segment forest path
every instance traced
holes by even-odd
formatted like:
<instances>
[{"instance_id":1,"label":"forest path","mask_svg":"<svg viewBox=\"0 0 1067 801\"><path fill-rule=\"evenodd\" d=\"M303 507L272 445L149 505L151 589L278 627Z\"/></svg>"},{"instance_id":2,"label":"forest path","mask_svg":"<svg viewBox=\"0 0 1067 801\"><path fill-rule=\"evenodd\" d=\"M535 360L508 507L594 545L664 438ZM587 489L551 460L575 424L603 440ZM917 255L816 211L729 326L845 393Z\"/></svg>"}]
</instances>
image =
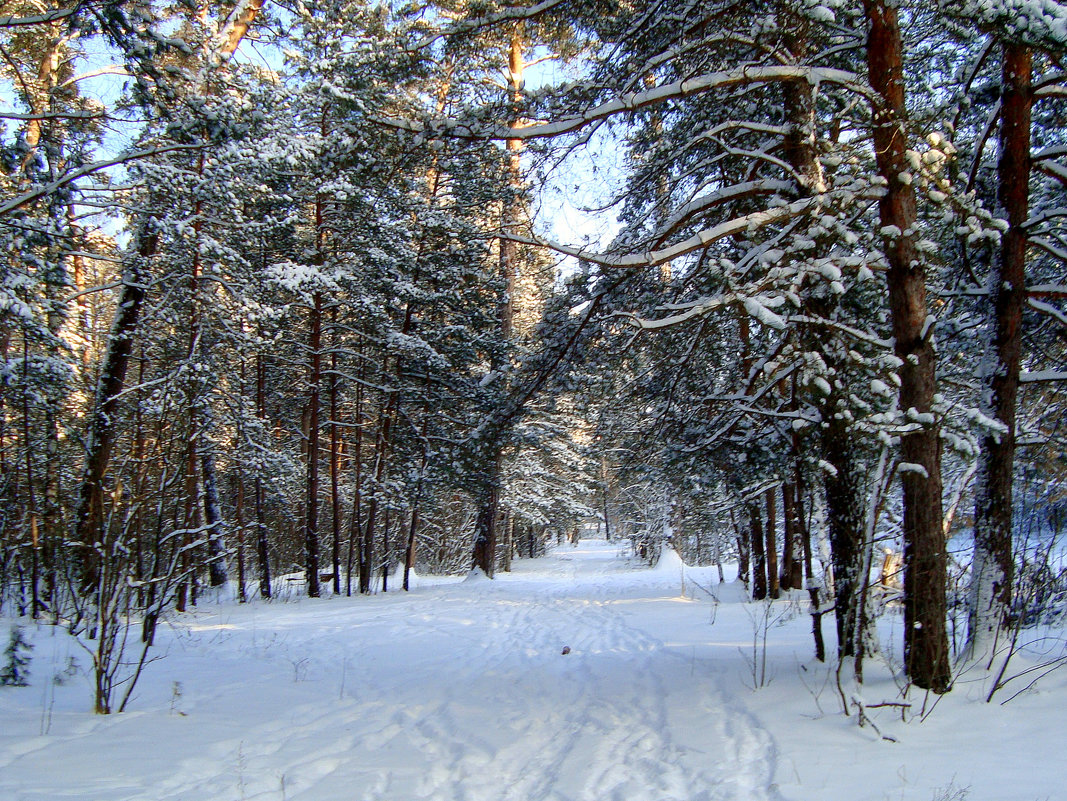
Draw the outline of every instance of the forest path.
<instances>
[{"instance_id":1,"label":"forest path","mask_svg":"<svg viewBox=\"0 0 1067 801\"><path fill-rule=\"evenodd\" d=\"M167 658L149 667L133 713L103 719L53 709L48 733L9 738L0 733L0 797L23 801L87 799L352 801L758 801L774 798L775 745L739 702L737 642L713 642L710 599L683 597L681 563L667 558L656 570L637 569L613 543L586 540L577 547L562 545L544 559L518 561L513 572L490 581L482 577L368 598L203 607L190 625L167 633ZM690 589L705 577L705 571L689 571Z\"/></svg>"}]
</instances>

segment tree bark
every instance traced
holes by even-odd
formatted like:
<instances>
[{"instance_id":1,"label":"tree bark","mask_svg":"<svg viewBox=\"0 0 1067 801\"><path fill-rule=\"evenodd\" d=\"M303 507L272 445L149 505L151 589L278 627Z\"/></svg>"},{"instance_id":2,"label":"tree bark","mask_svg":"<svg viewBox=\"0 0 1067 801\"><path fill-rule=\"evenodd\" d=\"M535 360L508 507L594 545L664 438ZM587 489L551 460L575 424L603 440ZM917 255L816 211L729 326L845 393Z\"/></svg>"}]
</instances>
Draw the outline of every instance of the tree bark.
<instances>
[{"instance_id":1,"label":"tree bark","mask_svg":"<svg viewBox=\"0 0 1067 801\"><path fill-rule=\"evenodd\" d=\"M765 523L768 596L774 600L780 597L780 591L778 568L776 526L776 491L773 487L766 490L765 495L766 518Z\"/></svg>"},{"instance_id":2,"label":"tree bark","mask_svg":"<svg viewBox=\"0 0 1067 801\"><path fill-rule=\"evenodd\" d=\"M473 567L480 569L489 577L493 577L495 570L496 544L496 520L499 504L499 491L495 474L488 477L486 484L482 487L478 505L478 515L476 523L473 559ZM499 467L499 461L494 459L494 465Z\"/></svg>"},{"instance_id":3,"label":"tree bark","mask_svg":"<svg viewBox=\"0 0 1067 801\"><path fill-rule=\"evenodd\" d=\"M514 543L515 521L513 512L509 510L506 516L506 540L504 552L503 569L506 572L510 572L514 551Z\"/></svg>"},{"instance_id":4,"label":"tree bark","mask_svg":"<svg viewBox=\"0 0 1067 801\"><path fill-rule=\"evenodd\" d=\"M1002 64L1000 154L998 164L998 199L1010 225L1002 240L998 268L993 271L994 329L991 339L992 359L983 400L987 410L1007 430L982 437L974 532L975 544L969 602L968 648L975 657L981 657L996 646L997 636L1010 615L1013 577L1013 476L1016 439L1016 412L1022 345L1022 316L1026 300L1025 273L1027 238L1025 223L1029 214L1032 54L1027 46L1005 43Z\"/></svg>"},{"instance_id":5,"label":"tree bark","mask_svg":"<svg viewBox=\"0 0 1067 801\"><path fill-rule=\"evenodd\" d=\"M333 324L331 333L334 346L331 350L330 359L329 398L330 414L330 486L332 546L331 552L333 593L339 596L341 575L340 555L341 539L341 503L340 494L341 450L339 416L339 380L336 345L337 329L337 307L335 303L331 311Z\"/></svg>"},{"instance_id":6,"label":"tree bark","mask_svg":"<svg viewBox=\"0 0 1067 801\"><path fill-rule=\"evenodd\" d=\"M865 9L869 24L867 51L869 79L879 99L873 104L873 143L878 172L886 182L885 194L879 200L880 221L886 234L885 256L888 263L887 282L896 356L901 360L899 404L908 420L916 424L915 430L902 436L901 446L904 468L904 659L906 672L916 686L938 693L949 691L951 680L946 623L946 559L941 510L941 445L933 408L936 385L936 357L932 340L932 321L928 321L924 264L915 243L916 199L906 154L906 115L901 33L896 7L885 0L865 0Z\"/></svg>"},{"instance_id":7,"label":"tree bark","mask_svg":"<svg viewBox=\"0 0 1067 801\"><path fill-rule=\"evenodd\" d=\"M410 516L406 549L403 579L403 591L410 591L410 575L415 566L417 541L417 527L419 520L419 510L420 494L417 489ZM421 489L421 478L419 485Z\"/></svg>"},{"instance_id":8,"label":"tree bark","mask_svg":"<svg viewBox=\"0 0 1067 801\"><path fill-rule=\"evenodd\" d=\"M319 449L321 362L322 294L315 292L311 310L309 341L310 361L309 424L308 429L305 526L304 532L305 568L308 597L319 597L321 593L319 574L319 543L318 520L319 494Z\"/></svg>"},{"instance_id":9,"label":"tree bark","mask_svg":"<svg viewBox=\"0 0 1067 801\"><path fill-rule=\"evenodd\" d=\"M377 438L374 477L374 490L368 503L367 518L364 532L360 574L360 593L371 593L374 569L374 547L380 491L387 472L388 447L391 437L392 409L390 401L381 412ZM390 400L394 397L396 393L390 393Z\"/></svg>"},{"instance_id":10,"label":"tree bark","mask_svg":"<svg viewBox=\"0 0 1067 801\"><path fill-rule=\"evenodd\" d=\"M359 591L364 593L363 584L365 572L364 568L363 549L360 539L362 528L362 467L363 387L365 375L365 363L362 358L362 339L357 346L357 357L359 364L355 392L354 427L355 431L353 449L353 477L352 482L353 494L352 509L349 527L349 544L347 556L346 585L346 596L351 596L352 592L351 586L354 558L358 553Z\"/></svg>"},{"instance_id":11,"label":"tree bark","mask_svg":"<svg viewBox=\"0 0 1067 801\"><path fill-rule=\"evenodd\" d=\"M794 483L784 483L782 487L784 539L781 578L781 586L783 590L801 589L803 585L803 578L802 573L803 567L800 547L799 524L796 500L796 489Z\"/></svg>"},{"instance_id":12,"label":"tree bark","mask_svg":"<svg viewBox=\"0 0 1067 801\"><path fill-rule=\"evenodd\" d=\"M495 571L497 539L497 520L499 509L499 484L503 471L503 430L496 429L489 435L492 441L483 448L488 464L487 476L477 499L479 507L475 533L473 566L481 569L487 576L492 577ZM518 262L517 245L513 240L502 237L499 241L499 272L504 285L498 306L501 337L508 341L513 335L515 314L514 297L516 291ZM512 108L512 127L518 128L522 123L519 110L524 86L525 61L524 56L524 25L520 21L512 32L508 53L507 92ZM506 141L509 185L512 196L505 199L501 212L501 228L509 231L518 223L521 212L519 198L522 188L521 155L524 147L522 139L510 139ZM489 369L495 372L501 370L503 366L495 358Z\"/></svg>"},{"instance_id":13,"label":"tree bark","mask_svg":"<svg viewBox=\"0 0 1067 801\"><path fill-rule=\"evenodd\" d=\"M833 458L829 462L835 470L824 478L829 533L834 582L834 604L839 658L850 657L856 654L862 581L860 566L865 517L863 499L866 492L855 456L853 443L845 422L837 417L831 417L822 432L822 452Z\"/></svg>"},{"instance_id":14,"label":"tree bark","mask_svg":"<svg viewBox=\"0 0 1067 801\"><path fill-rule=\"evenodd\" d=\"M257 470L255 485L256 544L259 570L259 589L261 597L268 599L272 597L269 557L269 544L265 514L263 481ZM262 355L256 355L256 413L260 420L266 420L265 386L266 380L266 371Z\"/></svg>"},{"instance_id":15,"label":"tree bark","mask_svg":"<svg viewBox=\"0 0 1067 801\"><path fill-rule=\"evenodd\" d=\"M201 477L204 495L203 503L206 523L210 528L208 533L209 579L212 588L224 585L229 578L225 559L226 551L223 523L218 495L217 478L214 455L209 446L203 450L200 457L201 465Z\"/></svg>"},{"instance_id":16,"label":"tree bark","mask_svg":"<svg viewBox=\"0 0 1067 801\"><path fill-rule=\"evenodd\" d=\"M137 331L140 311L145 296L146 262L157 253L159 236L151 220L145 220L137 236L137 254L126 266L117 307L89 421L85 460L75 516L74 536L80 564L79 588L83 595L91 592L97 585L99 577L99 560L95 545L102 537L104 480L117 432L119 403Z\"/></svg>"},{"instance_id":17,"label":"tree bark","mask_svg":"<svg viewBox=\"0 0 1067 801\"><path fill-rule=\"evenodd\" d=\"M732 509L730 512L730 519L733 530L738 552L738 578L747 585L749 581L750 563L750 550L748 537L743 534Z\"/></svg>"},{"instance_id":18,"label":"tree bark","mask_svg":"<svg viewBox=\"0 0 1067 801\"><path fill-rule=\"evenodd\" d=\"M246 573L244 500L245 496L244 479L242 470L236 469L234 475L234 510L237 538L236 557L238 577L237 595L239 603L247 603Z\"/></svg>"},{"instance_id":19,"label":"tree bark","mask_svg":"<svg viewBox=\"0 0 1067 801\"><path fill-rule=\"evenodd\" d=\"M805 501L806 485L804 479L802 462L798 445L798 436L794 434L794 453L795 457L794 470L794 479L796 495L796 519L802 552L803 582L808 586L814 585L814 579L810 530L809 521L805 515Z\"/></svg>"},{"instance_id":20,"label":"tree bark","mask_svg":"<svg viewBox=\"0 0 1067 801\"><path fill-rule=\"evenodd\" d=\"M764 600L768 593L766 557L764 538L764 532L760 517L759 503L751 502L748 507L752 561L752 601Z\"/></svg>"}]
</instances>

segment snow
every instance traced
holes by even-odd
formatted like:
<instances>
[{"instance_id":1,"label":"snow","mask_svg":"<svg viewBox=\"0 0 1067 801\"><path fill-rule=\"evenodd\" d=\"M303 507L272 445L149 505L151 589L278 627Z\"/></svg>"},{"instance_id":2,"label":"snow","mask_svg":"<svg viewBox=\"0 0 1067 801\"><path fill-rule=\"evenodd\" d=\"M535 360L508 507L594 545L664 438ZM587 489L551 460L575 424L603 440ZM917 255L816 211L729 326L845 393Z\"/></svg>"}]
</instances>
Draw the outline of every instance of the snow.
<instances>
[{"instance_id":1,"label":"snow","mask_svg":"<svg viewBox=\"0 0 1067 801\"><path fill-rule=\"evenodd\" d=\"M974 798L1057 799L1062 785L1060 712L1067 697L1067 676L1057 672L1005 706L983 703L983 675L962 675L954 692L937 700L912 692L904 723L899 708L876 705L902 699L886 666L869 659L862 697L881 734L843 715L832 668L813 661L805 592L767 604L744 603L743 584L717 582L715 567L686 567L671 549L650 569L630 559L625 545L587 540L557 547L546 558L516 560L513 573L471 581L422 575L413 592L238 604L219 598L159 629L157 656L140 683L130 712L106 717L91 715L87 654L63 631L22 621L33 646L29 688L0 688L0 798L16 801L147 801L273 799L295 801L439 801L779 801L930 800L968 789ZM758 626L768 624L766 685L754 690L751 656L760 654ZM888 614L882 639L889 649L900 640L900 616ZM832 649L833 621L822 624ZM5 643L10 619L0 623Z\"/></svg>"}]
</instances>

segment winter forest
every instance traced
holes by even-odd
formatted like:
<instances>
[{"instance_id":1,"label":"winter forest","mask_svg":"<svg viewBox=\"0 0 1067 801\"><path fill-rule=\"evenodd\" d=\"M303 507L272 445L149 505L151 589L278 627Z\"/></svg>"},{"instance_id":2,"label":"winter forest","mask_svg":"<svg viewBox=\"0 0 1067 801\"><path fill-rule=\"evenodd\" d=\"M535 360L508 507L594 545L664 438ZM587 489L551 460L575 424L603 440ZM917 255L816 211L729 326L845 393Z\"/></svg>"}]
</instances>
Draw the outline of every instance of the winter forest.
<instances>
[{"instance_id":1,"label":"winter forest","mask_svg":"<svg viewBox=\"0 0 1067 801\"><path fill-rule=\"evenodd\" d=\"M1049 798L1051 784L1011 785L992 765L1055 736L1046 708L1067 701L1065 522L1067 324L1067 6L1053 0L405 0L175 0L4 0L0 27L0 646L0 789L8 798L601 799L854 799L867 780L850 775L856 746L889 772L971 728L966 746L986 767L886 785L871 799ZM276 704L305 704L315 680L330 684L322 708L371 726L348 745L384 783L344 778L344 748L325 771L347 792L310 779L313 748L275 731L304 761L268 777L266 698L236 700L258 735L216 737L186 693L199 669L219 678L240 655L278 668ZM42 776L32 760L85 731L116 748L159 736L180 744L198 724L234 776L168 785L150 759L140 788ZM395 735L424 759L418 781L366 754ZM418 681L438 688L439 714L367 723L374 703L419 709ZM459 712L481 694L500 731L482 731ZM559 732L597 731L554 755L558 737L518 750L556 724ZM1028 715L1033 741L992 733ZM531 697L492 683L514 668ZM288 657L262 646L276 624ZM74 773L105 757L84 745ZM785 759L821 767L820 784ZM480 784L499 769L508 789ZM413 664L431 678L401 679ZM731 645L713 657L711 637Z\"/></svg>"}]
</instances>

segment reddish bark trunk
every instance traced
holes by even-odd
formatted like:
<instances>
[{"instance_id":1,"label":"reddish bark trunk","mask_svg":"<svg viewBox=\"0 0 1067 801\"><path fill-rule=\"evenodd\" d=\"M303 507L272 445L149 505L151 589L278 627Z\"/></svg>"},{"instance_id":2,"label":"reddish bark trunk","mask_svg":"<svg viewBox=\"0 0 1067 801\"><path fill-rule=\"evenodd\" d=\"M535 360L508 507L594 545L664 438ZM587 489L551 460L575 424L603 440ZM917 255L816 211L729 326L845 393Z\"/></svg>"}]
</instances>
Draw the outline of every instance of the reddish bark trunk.
<instances>
[{"instance_id":1,"label":"reddish bark trunk","mask_svg":"<svg viewBox=\"0 0 1067 801\"><path fill-rule=\"evenodd\" d=\"M1016 409L1022 346L1022 316L1026 300L1025 273L1027 238L1024 225L1029 214L1032 55L1027 47L1009 43L1004 46L1002 70L1000 152L998 164L998 199L1010 225L1002 240L999 264L993 280L994 330L991 343L995 358L989 378L987 405L992 416L1006 427L1006 433L985 435L976 497L975 542L969 622L969 643L975 651L992 646L1010 611L1013 575L1012 536Z\"/></svg>"},{"instance_id":2,"label":"reddish bark trunk","mask_svg":"<svg viewBox=\"0 0 1067 801\"><path fill-rule=\"evenodd\" d=\"M941 474L941 447L938 428L931 420L936 382L935 354L927 313L925 269L915 244L916 199L906 155L905 102L901 32L896 8L884 0L866 0L865 8L870 27L867 48L869 79L879 99L874 104L873 146L879 174L886 182L886 192L879 201L880 220L887 233L884 251L888 266L887 278L895 351L900 360L900 408L920 426L902 437L902 458L909 467L904 473L904 531L905 595L904 658L906 671L914 684L939 694L948 690L951 681L946 623L946 557L942 524Z\"/></svg>"}]
</instances>

